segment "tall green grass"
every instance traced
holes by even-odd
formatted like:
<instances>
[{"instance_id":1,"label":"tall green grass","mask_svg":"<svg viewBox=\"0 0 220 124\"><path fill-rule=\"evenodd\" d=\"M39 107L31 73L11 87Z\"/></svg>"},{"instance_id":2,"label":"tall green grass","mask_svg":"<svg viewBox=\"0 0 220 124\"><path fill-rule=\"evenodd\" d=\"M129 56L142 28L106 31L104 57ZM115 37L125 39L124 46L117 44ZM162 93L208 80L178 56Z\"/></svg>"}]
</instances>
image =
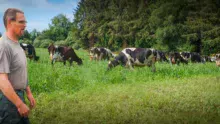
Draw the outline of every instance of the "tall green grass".
<instances>
[{"instance_id":1,"label":"tall green grass","mask_svg":"<svg viewBox=\"0 0 220 124\"><path fill-rule=\"evenodd\" d=\"M151 72L151 68L145 67L132 70L119 66L107 72L107 61L102 61L98 62L89 60L88 53L83 50L76 51L77 55L83 59L83 65L79 66L75 64L70 68L68 64L65 66L61 63L55 63L53 68L49 60L49 55L46 49L37 49L37 53L40 57L40 62L32 62L28 60L29 83L37 101L37 107L32 111L31 120L34 124L55 124L90 123L218 123L220 115L220 68L216 67L215 63L197 64L192 64L176 66L177 65L172 66L168 63L156 63L156 73Z\"/></svg>"}]
</instances>

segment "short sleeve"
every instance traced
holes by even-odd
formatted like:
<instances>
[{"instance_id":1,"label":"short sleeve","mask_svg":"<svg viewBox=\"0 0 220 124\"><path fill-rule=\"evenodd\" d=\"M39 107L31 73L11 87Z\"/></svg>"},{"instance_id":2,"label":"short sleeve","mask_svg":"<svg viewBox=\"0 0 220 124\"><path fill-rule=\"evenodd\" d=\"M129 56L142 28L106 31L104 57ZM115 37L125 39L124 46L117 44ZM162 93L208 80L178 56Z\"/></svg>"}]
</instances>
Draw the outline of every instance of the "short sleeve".
<instances>
[{"instance_id":1,"label":"short sleeve","mask_svg":"<svg viewBox=\"0 0 220 124\"><path fill-rule=\"evenodd\" d=\"M9 54L7 50L2 46L0 46L0 73L10 73L10 64L9 59L10 61L9 57Z\"/></svg>"}]
</instances>

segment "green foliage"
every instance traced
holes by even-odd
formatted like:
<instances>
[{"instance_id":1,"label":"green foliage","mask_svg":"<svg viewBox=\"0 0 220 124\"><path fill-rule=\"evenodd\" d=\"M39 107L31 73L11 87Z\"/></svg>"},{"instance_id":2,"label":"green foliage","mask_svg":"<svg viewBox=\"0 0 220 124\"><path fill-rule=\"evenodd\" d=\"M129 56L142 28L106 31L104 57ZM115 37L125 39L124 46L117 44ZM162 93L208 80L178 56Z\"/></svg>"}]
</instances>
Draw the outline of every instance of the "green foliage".
<instances>
[{"instance_id":1,"label":"green foliage","mask_svg":"<svg viewBox=\"0 0 220 124\"><path fill-rule=\"evenodd\" d=\"M32 41L28 39L24 38L26 39L20 40L18 41L21 43L32 44Z\"/></svg>"},{"instance_id":2,"label":"green foliage","mask_svg":"<svg viewBox=\"0 0 220 124\"><path fill-rule=\"evenodd\" d=\"M30 33L26 30L24 30L24 34L18 39L21 40L29 40L30 38Z\"/></svg>"},{"instance_id":3,"label":"green foliage","mask_svg":"<svg viewBox=\"0 0 220 124\"><path fill-rule=\"evenodd\" d=\"M47 48L48 47L51 42L52 44L52 40L48 39L40 40L37 38L34 40L33 46L34 44L34 47L40 48L38 47L43 48Z\"/></svg>"},{"instance_id":4,"label":"green foliage","mask_svg":"<svg viewBox=\"0 0 220 124\"><path fill-rule=\"evenodd\" d=\"M170 51L179 50L186 50L204 53L213 53L216 51L220 51L218 47L214 47L215 50L207 52L206 40L210 40L214 43L219 37L220 36L218 32L220 20L219 15L220 10L216 1L204 0L205 1L189 0L176 0L174 1L170 0L166 1L160 0L156 1L152 0L147 1L143 0L108 0L104 1L96 0L97 1L89 0L79 2L79 3L74 16L74 25L78 30L75 36L79 43L83 48L87 48L91 46L101 46L108 47L112 49L119 49L122 47L154 47L158 49ZM90 35L94 32L94 36Z\"/></svg>"},{"instance_id":5,"label":"green foliage","mask_svg":"<svg viewBox=\"0 0 220 124\"><path fill-rule=\"evenodd\" d=\"M55 45L62 46L68 46L68 43L62 40L60 41L54 42L57 44Z\"/></svg>"},{"instance_id":6,"label":"green foliage","mask_svg":"<svg viewBox=\"0 0 220 124\"><path fill-rule=\"evenodd\" d=\"M75 32L73 26L73 25L70 21L65 15L61 14L60 14L56 16L50 21L52 21L50 25L49 23L49 29L47 29L43 31L40 33L35 30L32 31L30 39L34 41L35 42L34 45L36 47L46 48L52 42L58 42L55 44L63 45L67 45L69 46L75 43L74 32ZM35 40L36 39L38 40Z\"/></svg>"},{"instance_id":7,"label":"green foliage","mask_svg":"<svg viewBox=\"0 0 220 124\"><path fill-rule=\"evenodd\" d=\"M177 48L180 44L181 40L180 36L181 38L181 36L179 32L179 28L176 27L178 26L170 25L172 26L168 26L163 28L158 28L156 32L157 41L157 45L160 45L158 46L169 48L165 50L169 51L176 50L177 50ZM157 48L160 49L164 49L162 48Z\"/></svg>"},{"instance_id":8,"label":"green foliage","mask_svg":"<svg viewBox=\"0 0 220 124\"><path fill-rule=\"evenodd\" d=\"M203 42L203 50L204 48L203 54L208 55L212 54L213 53L219 53L220 51L219 52L220 47L219 43L220 45L220 39L218 36L218 38L207 40Z\"/></svg>"},{"instance_id":9,"label":"green foliage","mask_svg":"<svg viewBox=\"0 0 220 124\"><path fill-rule=\"evenodd\" d=\"M31 33L30 31L30 40L33 42L40 34L40 32L39 32L35 29L33 29Z\"/></svg>"},{"instance_id":10,"label":"green foliage","mask_svg":"<svg viewBox=\"0 0 220 124\"><path fill-rule=\"evenodd\" d=\"M42 40L40 46L38 47L43 48L47 48L51 42L50 40Z\"/></svg>"}]
</instances>

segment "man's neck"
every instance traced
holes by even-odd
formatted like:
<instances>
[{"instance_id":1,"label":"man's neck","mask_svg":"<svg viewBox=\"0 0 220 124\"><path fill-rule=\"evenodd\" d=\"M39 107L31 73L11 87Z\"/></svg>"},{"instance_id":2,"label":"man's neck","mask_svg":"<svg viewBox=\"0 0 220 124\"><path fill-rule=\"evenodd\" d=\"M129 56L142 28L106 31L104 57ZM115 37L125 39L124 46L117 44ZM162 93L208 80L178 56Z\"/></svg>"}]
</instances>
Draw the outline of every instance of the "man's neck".
<instances>
[{"instance_id":1,"label":"man's neck","mask_svg":"<svg viewBox=\"0 0 220 124\"><path fill-rule=\"evenodd\" d=\"M9 31L6 31L6 34L9 39L15 42L18 42L18 37L16 35Z\"/></svg>"}]
</instances>

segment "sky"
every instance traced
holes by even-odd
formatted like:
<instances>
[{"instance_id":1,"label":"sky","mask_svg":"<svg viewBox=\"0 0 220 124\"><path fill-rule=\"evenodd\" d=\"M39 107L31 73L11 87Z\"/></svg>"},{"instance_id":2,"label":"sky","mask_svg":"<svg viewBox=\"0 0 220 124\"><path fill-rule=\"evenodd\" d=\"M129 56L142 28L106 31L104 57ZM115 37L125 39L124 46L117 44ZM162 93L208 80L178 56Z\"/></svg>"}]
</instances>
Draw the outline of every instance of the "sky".
<instances>
[{"instance_id":1,"label":"sky","mask_svg":"<svg viewBox=\"0 0 220 124\"><path fill-rule=\"evenodd\" d=\"M17 8L22 10L23 11L27 21L28 22L27 25L26 29L30 32L34 29L37 29L37 31L42 31L49 28L49 22L51 25L51 19L58 15L58 14L62 14L66 15L66 17L70 19L71 23L73 20L73 13L76 8L78 3L81 0L0 0L0 32L3 33L5 32L5 29L3 21L3 15L7 8Z\"/></svg>"}]
</instances>

